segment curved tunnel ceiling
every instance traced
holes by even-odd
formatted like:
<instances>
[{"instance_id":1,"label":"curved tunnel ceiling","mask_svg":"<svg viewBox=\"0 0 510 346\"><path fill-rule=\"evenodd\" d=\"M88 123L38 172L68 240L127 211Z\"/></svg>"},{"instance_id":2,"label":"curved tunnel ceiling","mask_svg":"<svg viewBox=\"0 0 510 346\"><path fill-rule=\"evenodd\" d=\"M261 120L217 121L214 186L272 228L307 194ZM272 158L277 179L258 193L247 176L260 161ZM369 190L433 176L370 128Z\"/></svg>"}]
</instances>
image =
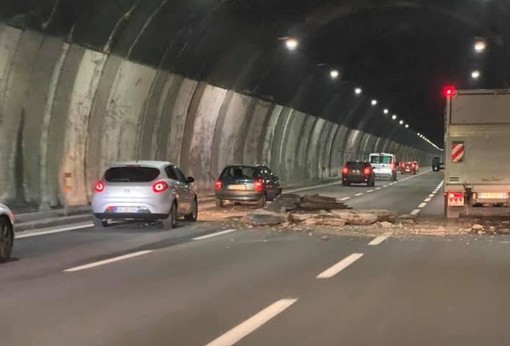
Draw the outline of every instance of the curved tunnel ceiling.
<instances>
[{"instance_id":1,"label":"curved tunnel ceiling","mask_svg":"<svg viewBox=\"0 0 510 346\"><path fill-rule=\"evenodd\" d=\"M361 127L376 135L390 129L371 126L370 118L357 116L357 111L376 116L373 111L367 113L367 105L371 98L378 98L381 107L386 107L410 124L415 131L423 133L437 143L441 143L443 102L440 96L440 88L447 83L453 83L462 88L489 88L508 87L509 75L510 1L452 0L387 0L180 0L108 0L5 0L0 3L0 16L10 25L21 28L33 28L52 34L66 37L76 43L101 51L110 52L135 61L163 68L193 78L290 106L353 127ZM471 47L476 36L488 40L489 48L483 57L475 56ZM291 54L283 46L281 37L294 36L300 40L299 50ZM352 94L353 86L362 86L366 96L363 104ZM476 68L482 70L482 78L474 84L469 79L470 71ZM329 80L328 75L330 68L338 68L343 76L337 81Z\"/></svg>"}]
</instances>

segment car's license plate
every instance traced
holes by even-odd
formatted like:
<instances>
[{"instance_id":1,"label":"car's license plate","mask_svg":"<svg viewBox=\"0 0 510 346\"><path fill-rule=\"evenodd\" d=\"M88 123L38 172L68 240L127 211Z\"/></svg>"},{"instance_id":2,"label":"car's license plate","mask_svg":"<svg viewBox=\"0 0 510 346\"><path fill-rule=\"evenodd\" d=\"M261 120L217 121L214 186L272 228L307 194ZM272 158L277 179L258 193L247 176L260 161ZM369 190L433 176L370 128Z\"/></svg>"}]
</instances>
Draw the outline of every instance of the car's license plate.
<instances>
[{"instance_id":1,"label":"car's license plate","mask_svg":"<svg viewBox=\"0 0 510 346\"><path fill-rule=\"evenodd\" d=\"M478 199L502 199L500 200L506 199L504 200L508 199L508 195L507 193L493 192L487 192L483 193L479 193L478 195Z\"/></svg>"},{"instance_id":2,"label":"car's license plate","mask_svg":"<svg viewBox=\"0 0 510 346\"><path fill-rule=\"evenodd\" d=\"M116 210L117 213L138 213L139 209L138 207L117 207Z\"/></svg>"},{"instance_id":3,"label":"car's license plate","mask_svg":"<svg viewBox=\"0 0 510 346\"><path fill-rule=\"evenodd\" d=\"M242 184L232 184L234 185L229 185L228 188L230 190L246 190L246 185Z\"/></svg>"}]
</instances>

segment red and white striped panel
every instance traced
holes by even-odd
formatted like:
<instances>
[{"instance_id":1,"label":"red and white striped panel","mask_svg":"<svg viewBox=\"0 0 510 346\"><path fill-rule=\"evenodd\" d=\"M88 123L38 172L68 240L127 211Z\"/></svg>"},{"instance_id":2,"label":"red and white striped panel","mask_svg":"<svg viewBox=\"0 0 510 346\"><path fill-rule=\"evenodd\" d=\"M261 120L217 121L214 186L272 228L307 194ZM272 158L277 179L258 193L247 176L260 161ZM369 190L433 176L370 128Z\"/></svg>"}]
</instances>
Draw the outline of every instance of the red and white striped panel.
<instances>
[{"instance_id":1,"label":"red and white striped panel","mask_svg":"<svg viewBox=\"0 0 510 346\"><path fill-rule=\"evenodd\" d=\"M464 149L464 142L453 142L452 144L451 161L454 163L458 163L463 161L465 152Z\"/></svg>"}]
</instances>

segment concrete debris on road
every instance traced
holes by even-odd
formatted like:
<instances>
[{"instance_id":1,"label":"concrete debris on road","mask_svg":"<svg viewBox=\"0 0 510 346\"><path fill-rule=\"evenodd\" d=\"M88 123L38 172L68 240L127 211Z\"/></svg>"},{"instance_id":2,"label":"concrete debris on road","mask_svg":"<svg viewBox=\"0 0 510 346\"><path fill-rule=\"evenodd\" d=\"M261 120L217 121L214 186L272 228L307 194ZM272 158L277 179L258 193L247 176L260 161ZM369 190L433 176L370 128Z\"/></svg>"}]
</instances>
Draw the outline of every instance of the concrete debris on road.
<instances>
[{"instance_id":1,"label":"concrete debris on road","mask_svg":"<svg viewBox=\"0 0 510 346\"><path fill-rule=\"evenodd\" d=\"M479 224L475 224L473 225L472 225L471 229L474 231L478 232L479 231L484 231L485 229L485 227L483 225Z\"/></svg>"},{"instance_id":2,"label":"concrete debris on road","mask_svg":"<svg viewBox=\"0 0 510 346\"><path fill-rule=\"evenodd\" d=\"M392 228L396 227L395 224L392 223L387 221L383 221L378 223L380 227L385 228Z\"/></svg>"},{"instance_id":3,"label":"concrete debris on road","mask_svg":"<svg viewBox=\"0 0 510 346\"><path fill-rule=\"evenodd\" d=\"M245 216L242 220L246 223L255 226L273 226L291 224L301 224L307 226L318 226L341 227L348 225L362 226L373 225L379 222L384 222L385 227L390 227L389 224L397 218L397 213L386 210L352 210L344 203L339 202L334 198L318 195L307 195L302 197L288 194L279 196L272 204L262 209L259 209Z\"/></svg>"}]
</instances>

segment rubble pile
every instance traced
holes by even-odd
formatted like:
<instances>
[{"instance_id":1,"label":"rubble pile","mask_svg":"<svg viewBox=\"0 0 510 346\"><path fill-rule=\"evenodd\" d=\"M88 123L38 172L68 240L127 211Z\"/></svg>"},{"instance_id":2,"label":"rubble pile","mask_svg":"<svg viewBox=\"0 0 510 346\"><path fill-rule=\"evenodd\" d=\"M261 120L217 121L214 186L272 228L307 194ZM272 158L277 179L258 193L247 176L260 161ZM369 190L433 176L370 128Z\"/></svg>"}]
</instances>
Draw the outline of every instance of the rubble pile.
<instances>
[{"instance_id":1,"label":"rubble pile","mask_svg":"<svg viewBox=\"0 0 510 346\"><path fill-rule=\"evenodd\" d=\"M301 197L293 194L286 194L278 197L273 203L262 209L259 209L245 216L243 221L253 226L275 226L285 224L301 224L307 226L319 226L342 227L347 225L364 226L372 225L376 224L381 227L386 228L395 227L394 223L398 215L394 212L386 210L353 210L347 205L334 198L315 194Z\"/></svg>"}]
</instances>

